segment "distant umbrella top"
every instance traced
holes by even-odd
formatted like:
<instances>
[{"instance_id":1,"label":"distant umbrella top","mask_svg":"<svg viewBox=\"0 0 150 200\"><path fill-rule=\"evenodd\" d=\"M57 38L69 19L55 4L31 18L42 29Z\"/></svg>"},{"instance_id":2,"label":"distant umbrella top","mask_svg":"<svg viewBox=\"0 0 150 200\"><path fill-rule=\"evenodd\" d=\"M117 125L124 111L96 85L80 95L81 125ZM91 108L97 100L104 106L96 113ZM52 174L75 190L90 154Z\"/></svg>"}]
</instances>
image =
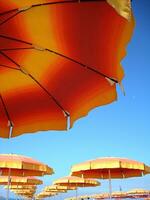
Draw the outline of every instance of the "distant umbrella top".
<instances>
[{"instance_id":1,"label":"distant umbrella top","mask_svg":"<svg viewBox=\"0 0 150 200\"><path fill-rule=\"evenodd\" d=\"M93 187L101 185L99 184L101 183L96 180L92 179L86 179L74 176L67 176L62 178L61 178L54 181L53 183L54 185L67 186L82 187Z\"/></svg>"},{"instance_id":2,"label":"distant umbrella top","mask_svg":"<svg viewBox=\"0 0 150 200\"><path fill-rule=\"evenodd\" d=\"M72 127L74 122L78 119L88 114L90 110L96 107L110 103L117 99L116 84L120 84L124 74L123 70L121 66L121 62L126 53L125 49L131 37L134 25L134 21L131 9L131 4L130 0L41 0L32 0L28 1L24 0L1 0L0 13L0 137L6 138L15 137L22 134L48 130L66 130Z\"/></svg>"},{"instance_id":3,"label":"distant umbrella top","mask_svg":"<svg viewBox=\"0 0 150 200\"><path fill-rule=\"evenodd\" d=\"M0 174L4 176L8 176L9 173L12 176L38 176L49 175L54 173L53 169L49 167L49 166L42 163L29 157L24 156L20 155L12 154L0 154Z\"/></svg>"}]
</instances>

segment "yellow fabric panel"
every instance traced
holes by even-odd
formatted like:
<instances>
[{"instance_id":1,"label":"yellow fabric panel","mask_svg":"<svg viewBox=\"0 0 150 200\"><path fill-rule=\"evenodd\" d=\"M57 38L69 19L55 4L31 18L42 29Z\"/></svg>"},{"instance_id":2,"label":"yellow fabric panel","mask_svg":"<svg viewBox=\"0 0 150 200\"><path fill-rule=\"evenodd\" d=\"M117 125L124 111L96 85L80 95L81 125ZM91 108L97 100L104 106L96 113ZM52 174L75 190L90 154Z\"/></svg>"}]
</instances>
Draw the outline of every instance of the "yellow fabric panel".
<instances>
[{"instance_id":1,"label":"yellow fabric panel","mask_svg":"<svg viewBox=\"0 0 150 200\"><path fill-rule=\"evenodd\" d=\"M107 0L107 1L118 13L119 14L123 17L127 19L128 20L130 20L131 14L131 0Z\"/></svg>"}]
</instances>

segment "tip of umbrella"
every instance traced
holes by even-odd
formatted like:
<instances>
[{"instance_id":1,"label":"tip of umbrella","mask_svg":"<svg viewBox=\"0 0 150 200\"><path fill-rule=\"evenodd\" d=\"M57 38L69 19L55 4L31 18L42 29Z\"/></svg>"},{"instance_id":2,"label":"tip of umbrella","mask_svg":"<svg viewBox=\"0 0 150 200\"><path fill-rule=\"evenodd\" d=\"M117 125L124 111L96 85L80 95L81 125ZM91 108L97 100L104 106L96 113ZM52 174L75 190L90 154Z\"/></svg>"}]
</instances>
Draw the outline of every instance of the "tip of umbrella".
<instances>
[{"instance_id":1,"label":"tip of umbrella","mask_svg":"<svg viewBox=\"0 0 150 200\"><path fill-rule=\"evenodd\" d=\"M12 138L13 127L14 127L13 123L10 121L8 121L9 131L9 136L8 137L9 139Z\"/></svg>"},{"instance_id":2,"label":"tip of umbrella","mask_svg":"<svg viewBox=\"0 0 150 200\"><path fill-rule=\"evenodd\" d=\"M121 92L122 90L124 97L126 95L124 87L121 81L119 84L119 85L121 89Z\"/></svg>"},{"instance_id":3,"label":"tip of umbrella","mask_svg":"<svg viewBox=\"0 0 150 200\"><path fill-rule=\"evenodd\" d=\"M66 118L66 130L69 130L71 128L71 124L70 113L67 111L63 110L64 117Z\"/></svg>"}]
</instances>

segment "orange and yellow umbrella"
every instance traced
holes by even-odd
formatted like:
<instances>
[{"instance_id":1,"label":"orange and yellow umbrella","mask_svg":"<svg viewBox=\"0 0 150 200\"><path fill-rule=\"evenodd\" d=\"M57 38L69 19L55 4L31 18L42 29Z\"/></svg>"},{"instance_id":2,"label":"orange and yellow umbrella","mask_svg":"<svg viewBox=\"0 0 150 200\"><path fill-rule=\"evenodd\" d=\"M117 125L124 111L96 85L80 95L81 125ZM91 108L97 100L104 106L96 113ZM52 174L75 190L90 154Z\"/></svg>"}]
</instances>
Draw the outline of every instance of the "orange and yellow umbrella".
<instances>
[{"instance_id":1,"label":"orange and yellow umbrella","mask_svg":"<svg viewBox=\"0 0 150 200\"><path fill-rule=\"evenodd\" d=\"M121 64L121 62L126 53L125 49L132 35L134 24L134 20L131 8L131 4L130 0L83 0L32 0L28 1L24 0L1 0L0 13L0 113L0 137L6 138L15 137L25 133L32 133L41 130L67 130L67 128L71 128L76 120L86 115L93 108L113 102L117 99L116 84L120 84L124 74Z\"/></svg>"},{"instance_id":2,"label":"orange and yellow umbrella","mask_svg":"<svg viewBox=\"0 0 150 200\"><path fill-rule=\"evenodd\" d=\"M11 190L15 189L19 190L30 189L35 189L36 191L37 187L36 185L10 185L9 188ZM9 187L7 186L3 187L6 189Z\"/></svg>"},{"instance_id":3,"label":"orange and yellow umbrella","mask_svg":"<svg viewBox=\"0 0 150 200\"><path fill-rule=\"evenodd\" d=\"M76 190L76 187L75 186L71 186L67 185L68 186L55 185L51 185L46 187L45 186L44 191L48 191L57 190L57 191L61 190L65 191L64 190L66 191L71 190Z\"/></svg>"},{"instance_id":4,"label":"orange and yellow umbrella","mask_svg":"<svg viewBox=\"0 0 150 200\"><path fill-rule=\"evenodd\" d=\"M34 189L31 188L27 189L22 188L24 189L10 189L11 191L16 192L24 191L25 192L36 192L36 189L32 188Z\"/></svg>"},{"instance_id":5,"label":"orange and yellow umbrella","mask_svg":"<svg viewBox=\"0 0 150 200\"><path fill-rule=\"evenodd\" d=\"M3 175L5 176L9 174L12 176L37 176L50 175L54 173L53 169L47 165L44 164L40 162L29 157L23 156L24 155L8 154L0 154L0 172L3 177Z\"/></svg>"},{"instance_id":6,"label":"orange and yellow umbrella","mask_svg":"<svg viewBox=\"0 0 150 200\"><path fill-rule=\"evenodd\" d=\"M72 166L71 171L72 175L87 178L107 179L109 179L109 187L110 197L111 195L111 179L119 178L123 178L136 177L142 176L150 173L150 167L141 162L136 161L124 158L117 158L111 157L107 157L105 158L100 158L93 160L88 161Z\"/></svg>"},{"instance_id":7,"label":"orange and yellow umbrella","mask_svg":"<svg viewBox=\"0 0 150 200\"><path fill-rule=\"evenodd\" d=\"M90 187L99 186L100 184L101 183L96 180L90 179L86 179L78 177L72 176L67 176L62 178L61 178L54 181L53 184L55 185L66 186L81 187Z\"/></svg>"},{"instance_id":8,"label":"orange and yellow umbrella","mask_svg":"<svg viewBox=\"0 0 150 200\"><path fill-rule=\"evenodd\" d=\"M12 176L11 178L10 176L10 181L11 185L39 185L43 183L42 181L34 177L22 177ZM8 183L8 179L7 175L5 178L5 176L1 176L0 179L0 185L7 185Z\"/></svg>"},{"instance_id":9,"label":"orange and yellow umbrella","mask_svg":"<svg viewBox=\"0 0 150 200\"><path fill-rule=\"evenodd\" d=\"M51 197L57 195L57 193L55 192L46 192L44 191L40 193L36 195L35 194L35 199L38 198L42 198Z\"/></svg>"}]
</instances>

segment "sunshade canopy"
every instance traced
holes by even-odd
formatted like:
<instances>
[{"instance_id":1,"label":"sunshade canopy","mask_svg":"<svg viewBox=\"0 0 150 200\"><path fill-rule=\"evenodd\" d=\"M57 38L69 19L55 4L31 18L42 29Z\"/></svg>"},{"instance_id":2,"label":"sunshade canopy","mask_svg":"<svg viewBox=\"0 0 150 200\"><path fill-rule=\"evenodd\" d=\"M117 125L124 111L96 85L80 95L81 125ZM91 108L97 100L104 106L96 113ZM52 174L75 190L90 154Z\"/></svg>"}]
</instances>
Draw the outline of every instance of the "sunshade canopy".
<instances>
[{"instance_id":1,"label":"sunshade canopy","mask_svg":"<svg viewBox=\"0 0 150 200\"><path fill-rule=\"evenodd\" d=\"M127 197L127 193L122 191L115 191L117 192L112 192L112 197L115 198L122 198Z\"/></svg>"},{"instance_id":2,"label":"sunshade canopy","mask_svg":"<svg viewBox=\"0 0 150 200\"><path fill-rule=\"evenodd\" d=\"M71 171L72 175L87 178L110 179L109 178L109 174L111 177L112 178L121 178L138 177L150 173L150 167L141 162L136 161L125 158L117 158L111 157L107 157L105 158L100 158L93 160L88 161L72 166ZM110 175L109 173L110 171Z\"/></svg>"},{"instance_id":3,"label":"sunshade canopy","mask_svg":"<svg viewBox=\"0 0 150 200\"><path fill-rule=\"evenodd\" d=\"M76 187L70 186L65 186L55 185L51 185L44 188L45 191L58 190L76 190Z\"/></svg>"},{"instance_id":4,"label":"sunshade canopy","mask_svg":"<svg viewBox=\"0 0 150 200\"><path fill-rule=\"evenodd\" d=\"M20 177L12 176L14 177L10 177L10 181L11 185L17 185L15 184L20 185L39 185L43 183L42 181L34 177ZM0 179L0 185L7 185L8 183L8 176L1 176Z\"/></svg>"},{"instance_id":5,"label":"sunshade canopy","mask_svg":"<svg viewBox=\"0 0 150 200\"><path fill-rule=\"evenodd\" d=\"M142 188L136 188L138 189L133 189L127 192L127 194L144 194L145 193L150 194L150 190L140 189Z\"/></svg>"},{"instance_id":6,"label":"sunshade canopy","mask_svg":"<svg viewBox=\"0 0 150 200\"><path fill-rule=\"evenodd\" d=\"M65 177L58 179L53 182L53 184L65 186L69 186L82 187L90 187L99 186L100 184L101 183L97 181L92 179L86 179L73 176L69 176Z\"/></svg>"},{"instance_id":7,"label":"sunshade canopy","mask_svg":"<svg viewBox=\"0 0 150 200\"><path fill-rule=\"evenodd\" d=\"M35 194L35 198L44 198L54 196L58 194L55 192L46 192L44 191L40 193L36 195Z\"/></svg>"},{"instance_id":8,"label":"sunshade canopy","mask_svg":"<svg viewBox=\"0 0 150 200\"><path fill-rule=\"evenodd\" d=\"M24 190L25 189L35 189L36 191L37 187L36 185L9 185L9 187L10 191L12 189ZM5 190L6 188L7 190L8 186L4 186Z\"/></svg>"},{"instance_id":9,"label":"sunshade canopy","mask_svg":"<svg viewBox=\"0 0 150 200\"><path fill-rule=\"evenodd\" d=\"M7 138L14 137L26 133L30 133L42 130L67 130L67 128L71 128L76 120L88 114L90 110L96 107L110 103L117 99L116 84L122 81L124 74L123 70L121 66L121 62L126 53L125 48L131 37L134 25L134 21L131 9L131 4L130 0L66 0L32 0L28 1L24 0L1 0L0 13L0 113L0 137Z\"/></svg>"},{"instance_id":10,"label":"sunshade canopy","mask_svg":"<svg viewBox=\"0 0 150 200\"><path fill-rule=\"evenodd\" d=\"M0 154L0 173L5 176L9 174L9 172L11 176L38 176L49 175L54 173L53 169L49 167L49 166L42 163L38 161L28 157L22 155L10 154Z\"/></svg>"}]
</instances>

